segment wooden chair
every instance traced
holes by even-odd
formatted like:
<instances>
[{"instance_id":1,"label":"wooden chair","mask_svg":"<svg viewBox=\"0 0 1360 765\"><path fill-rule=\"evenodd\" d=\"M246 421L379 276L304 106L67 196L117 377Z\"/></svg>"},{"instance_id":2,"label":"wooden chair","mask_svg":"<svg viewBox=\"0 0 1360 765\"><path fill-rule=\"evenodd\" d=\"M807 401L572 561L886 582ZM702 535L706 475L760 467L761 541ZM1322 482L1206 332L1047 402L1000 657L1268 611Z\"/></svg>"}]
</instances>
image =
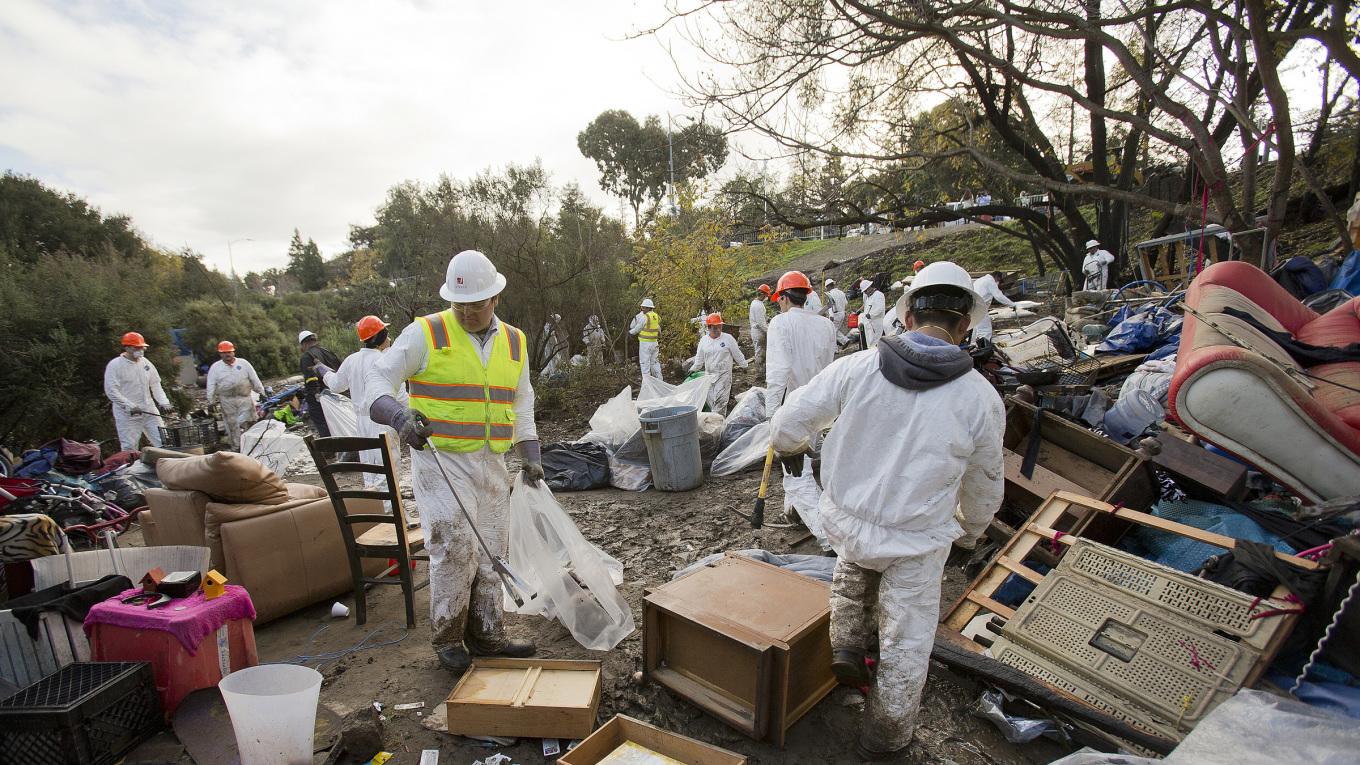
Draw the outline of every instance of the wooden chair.
<instances>
[{"instance_id":1,"label":"wooden chair","mask_svg":"<svg viewBox=\"0 0 1360 765\"><path fill-rule=\"evenodd\" d=\"M332 502L345 544L354 584L356 625L366 623L366 585L400 584L404 596L408 629L415 626L414 592L428 585L428 578L417 585L412 581L411 560L430 560L424 552L423 528L409 528L388 443L390 435L382 432L377 438L345 437L307 437L305 441ZM336 477L345 474L377 474L386 477L387 491L339 488ZM377 577L364 577L362 558L378 558L396 561L397 580L391 579L392 566ZM381 466L359 462L331 461L344 452L359 452L377 449L383 458ZM346 501L360 499L385 501L389 510L382 513L350 513ZM376 524L356 536L354 524Z\"/></svg>"}]
</instances>

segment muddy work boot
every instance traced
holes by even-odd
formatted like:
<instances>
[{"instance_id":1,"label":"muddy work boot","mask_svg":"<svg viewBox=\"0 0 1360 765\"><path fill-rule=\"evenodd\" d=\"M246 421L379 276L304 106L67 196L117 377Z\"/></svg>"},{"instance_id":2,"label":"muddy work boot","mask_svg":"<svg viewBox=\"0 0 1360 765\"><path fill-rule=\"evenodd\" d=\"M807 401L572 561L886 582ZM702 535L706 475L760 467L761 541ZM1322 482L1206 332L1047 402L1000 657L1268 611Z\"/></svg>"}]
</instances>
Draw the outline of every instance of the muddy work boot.
<instances>
[{"instance_id":1,"label":"muddy work boot","mask_svg":"<svg viewBox=\"0 0 1360 765\"><path fill-rule=\"evenodd\" d=\"M866 661L866 657L863 651L852 649L834 649L832 653L832 670L839 683L858 689L866 688L871 682L871 677Z\"/></svg>"},{"instance_id":2,"label":"muddy work boot","mask_svg":"<svg viewBox=\"0 0 1360 765\"><path fill-rule=\"evenodd\" d=\"M441 648L436 650L436 655L441 665L447 670L456 675L460 675L466 671L471 664L472 658L467 648L462 643Z\"/></svg>"},{"instance_id":3,"label":"muddy work boot","mask_svg":"<svg viewBox=\"0 0 1360 765\"><path fill-rule=\"evenodd\" d=\"M502 637L498 640L481 640L470 637L467 642L473 654L479 656L502 656L512 658L524 658L533 656L536 652L536 647L531 641L512 639Z\"/></svg>"}]
</instances>

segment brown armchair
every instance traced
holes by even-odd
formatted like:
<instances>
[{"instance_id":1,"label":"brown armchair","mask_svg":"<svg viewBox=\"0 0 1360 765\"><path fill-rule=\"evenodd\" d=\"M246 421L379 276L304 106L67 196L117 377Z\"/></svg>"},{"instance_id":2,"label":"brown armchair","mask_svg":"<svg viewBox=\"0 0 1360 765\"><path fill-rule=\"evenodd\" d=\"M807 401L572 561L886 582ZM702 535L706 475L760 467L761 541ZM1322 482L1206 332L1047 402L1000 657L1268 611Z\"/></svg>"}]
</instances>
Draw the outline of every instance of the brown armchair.
<instances>
[{"instance_id":1,"label":"brown armchair","mask_svg":"<svg viewBox=\"0 0 1360 765\"><path fill-rule=\"evenodd\" d=\"M251 457L227 452L212 455L159 462L157 471L166 488L146 491L148 509L141 516L147 546L183 544L208 546L212 566L250 593L257 612L257 624L268 622L309 605L352 591L346 548L331 504L324 488L294 483L285 484ZM383 505L375 501L351 502L350 513L381 513ZM372 574L382 570L382 561L371 562Z\"/></svg>"}]
</instances>

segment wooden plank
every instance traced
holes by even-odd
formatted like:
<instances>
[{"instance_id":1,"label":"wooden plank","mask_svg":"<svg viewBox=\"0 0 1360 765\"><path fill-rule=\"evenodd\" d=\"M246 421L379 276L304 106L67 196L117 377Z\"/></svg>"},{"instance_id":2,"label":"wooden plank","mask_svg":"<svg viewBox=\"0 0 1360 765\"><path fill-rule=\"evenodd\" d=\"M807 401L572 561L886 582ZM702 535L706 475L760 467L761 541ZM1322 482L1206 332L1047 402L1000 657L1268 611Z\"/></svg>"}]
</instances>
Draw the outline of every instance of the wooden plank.
<instances>
[{"instance_id":1,"label":"wooden plank","mask_svg":"<svg viewBox=\"0 0 1360 765\"><path fill-rule=\"evenodd\" d=\"M1023 455L1006 449L1003 453L1004 476L1007 483L1012 484L1041 501L1046 497L1057 491L1085 492L1084 487L1050 470L1042 464L1036 464L1030 478L1025 478L1021 473L1021 466L1023 462Z\"/></svg>"},{"instance_id":2,"label":"wooden plank","mask_svg":"<svg viewBox=\"0 0 1360 765\"><path fill-rule=\"evenodd\" d=\"M623 715L617 715L558 760L559 765L597 765L626 742L634 742L655 752L691 765L743 765L748 761L744 756L649 724Z\"/></svg>"},{"instance_id":3,"label":"wooden plank","mask_svg":"<svg viewBox=\"0 0 1360 765\"><path fill-rule=\"evenodd\" d=\"M965 595L969 600L979 605L983 609L1008 619L1012 618L1015 614L1015 610L996 601L989 597L971 591Z\"/></svg>"},{"instance_id":4,"label":"wooden plank","mask_svg":"<svg viewBox=\"0 0 1360 765\"><path fill-rule=\"evenodd\" d=\"M652 681L691 701L708 713L713 715L727 724L757 738L762 734L757 732L754 709L740 704L731 698L669 667L654 669L651 676Z\"/></svg>"},{"instance_id":5,"label":"wooden plank","mask_svg":"<svg viewBox=\"0 0 1360 765\"><path fill-rule=\"evenodd\" d=\"M1003 555L997 558L995 564L1005 568L1032 583L1037 585L1043 581L1044 575Z\"/></svg>"},{"instance_id":6,"label":"wooden plank","mask_svg":"<svg viewBox=\"0 0 1360 765\"><path fill-rule=\"evenodd\" d=\"M1240 463L1166 433L1160 433L1156 440L1159 451L1150 457L1152 462L1169 473L1181 483L1191 488L1233 501L1242 499L1246 491L1247 468Z\"/></svg>"}]
</instances>

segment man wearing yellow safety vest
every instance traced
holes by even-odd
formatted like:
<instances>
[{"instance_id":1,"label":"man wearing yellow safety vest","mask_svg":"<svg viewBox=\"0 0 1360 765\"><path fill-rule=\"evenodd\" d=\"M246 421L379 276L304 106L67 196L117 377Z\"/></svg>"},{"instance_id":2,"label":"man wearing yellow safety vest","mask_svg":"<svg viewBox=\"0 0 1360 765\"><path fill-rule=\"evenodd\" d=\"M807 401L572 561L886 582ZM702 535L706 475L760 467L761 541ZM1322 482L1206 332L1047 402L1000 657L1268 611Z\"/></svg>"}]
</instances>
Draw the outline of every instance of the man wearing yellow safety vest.
<instances>
[{"instance_id":1,"label":"man wearing yellow safety vest","mask_svg":"<svg viewBox=\"0 0 1360 765\"><path fill-rule=\"evenodd\" d=\"M494 312L507 281L483 253L467 250L452 257L440 295L451 303L450 309L423 317L408 325L369 373L366 400L372 421L391 426L412 449L413 486L430 563L432 642L440 663L455 674L465 671L474 655L531 656L536 650L531 642L506 638L503 620L502 595L498 577L458 506L465 508L494 555L505 556L509 490L504 454L513 446L523 461L521 478L531 484L543 477L524 332L498 319ZM409 393L409 408L398 402L398 391L406 383ZM440 467L452 482L455 496L440 473ZM427 437L437 449L426 449Z\"/></svg>"},{"instance_id":2,"label":"man wearing yellow safety vest","mask_svg":"<svg viewBox=\"0 0 1360 765\"><path fill-rule=\"evenodd\" d=\"M654 304L651 298L645 298L641 303L641 309L631 322L628 332L638 337L639 347L639 362L641 373L644 377L649 375L662 380L662 372L659 360L659 341L660 318L654 309Z\"/></svg>"}]
</instances>

